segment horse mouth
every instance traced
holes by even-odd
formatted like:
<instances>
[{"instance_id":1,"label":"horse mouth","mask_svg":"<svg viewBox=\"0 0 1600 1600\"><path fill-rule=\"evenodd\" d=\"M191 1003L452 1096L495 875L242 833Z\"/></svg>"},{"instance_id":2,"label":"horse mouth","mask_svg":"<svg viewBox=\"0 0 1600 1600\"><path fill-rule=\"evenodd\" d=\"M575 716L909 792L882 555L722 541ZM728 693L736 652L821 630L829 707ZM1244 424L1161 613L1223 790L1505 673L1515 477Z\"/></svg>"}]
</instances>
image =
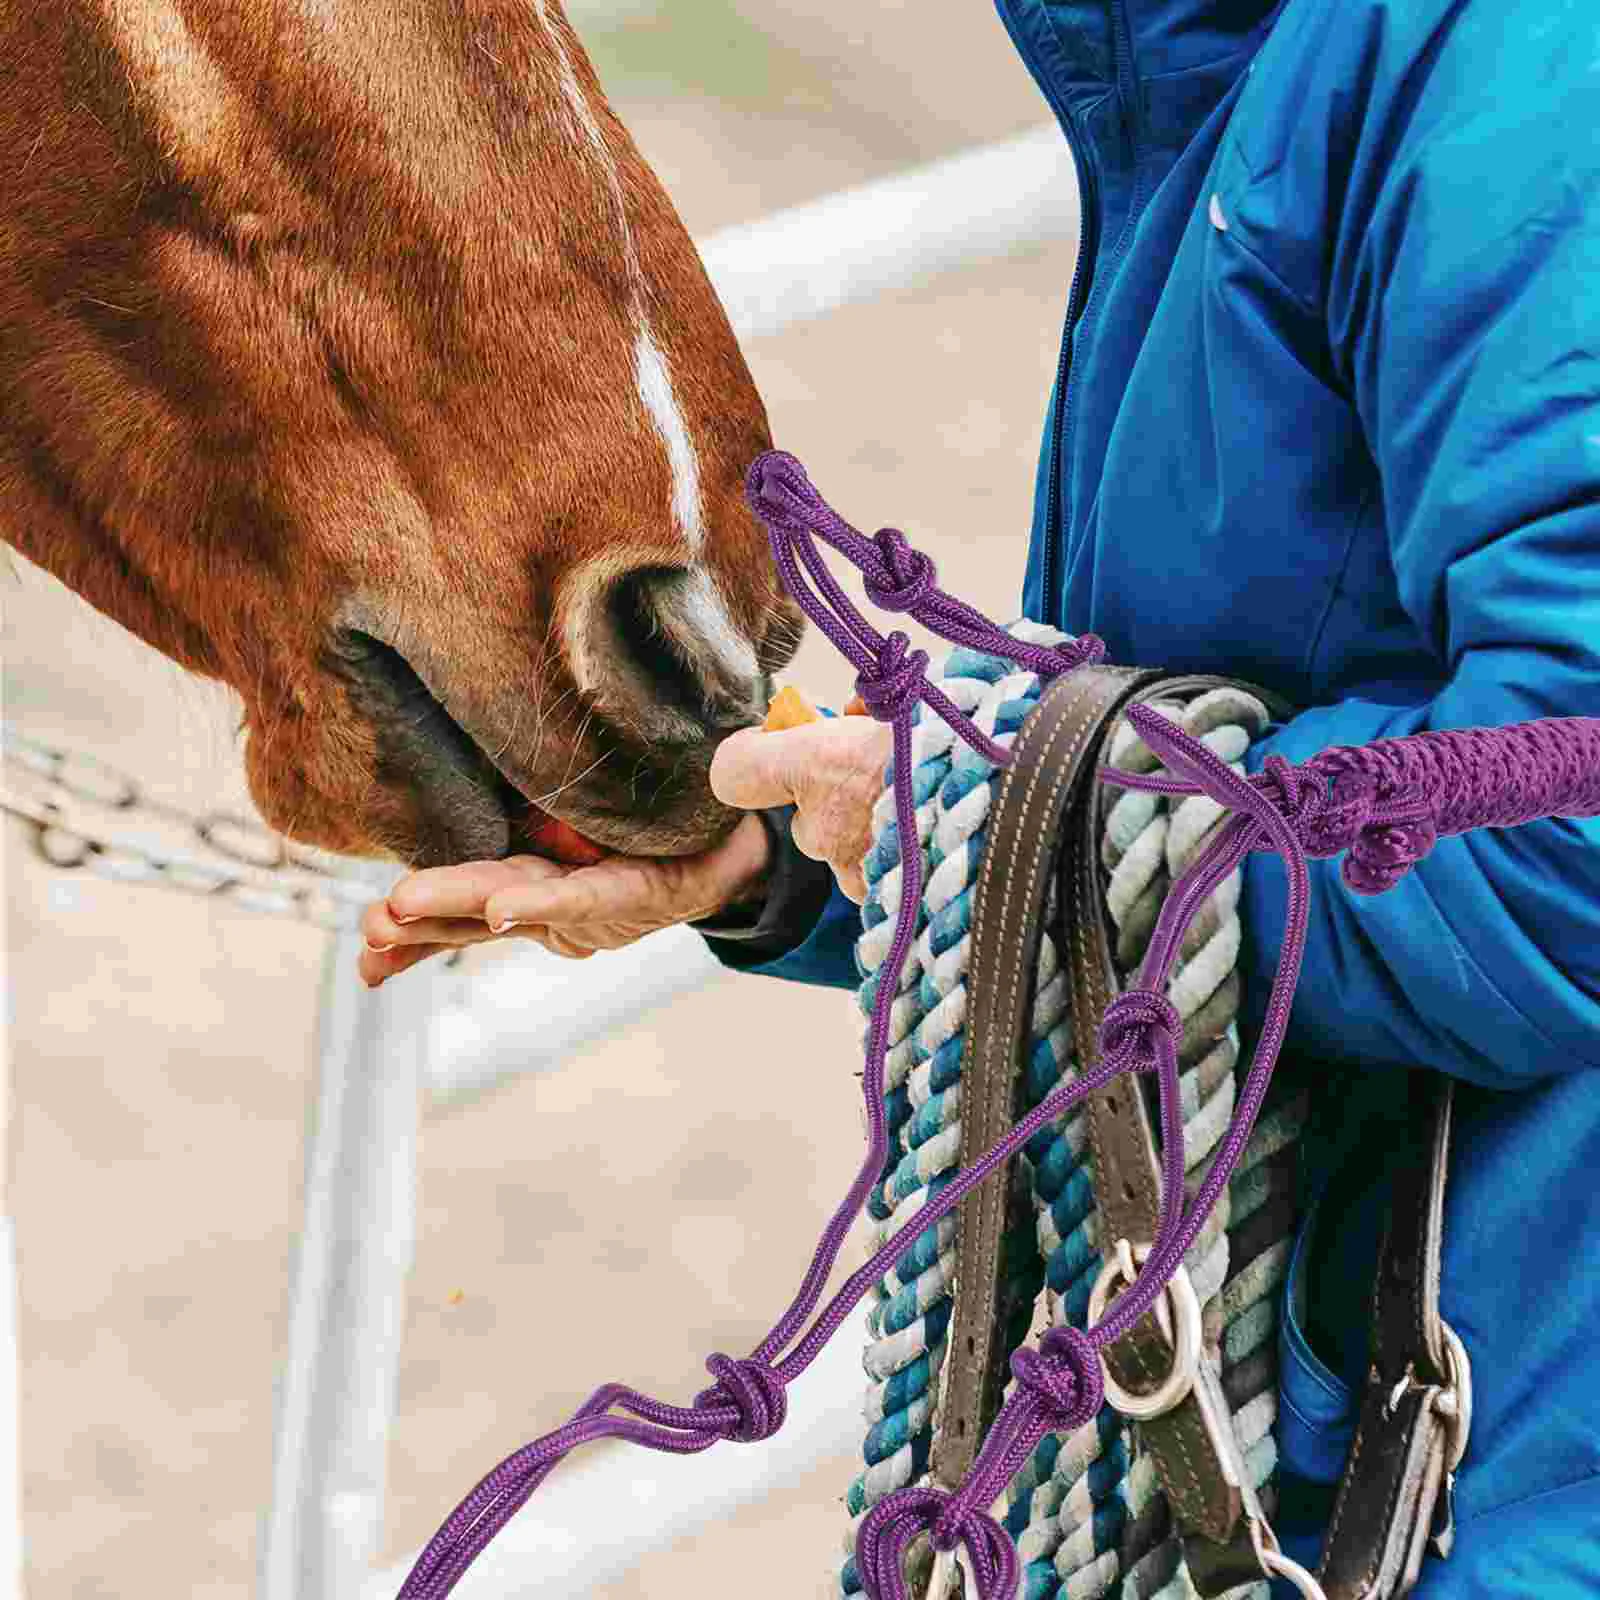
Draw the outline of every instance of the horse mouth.
<instances>
[{"instance_id":1,"label":"horse mouth","mask_svg":"<svg viewBox=\"0 0 1600 1600\"><path fill-rule=\"evenodd\" d=\"M569 860L575 853L593 860L600 852L577 832L531 801L506 778L483 747L446 708L400 651L360 629L340 629L333 653L357 708L376 731L378 778L387 787L405 794L415 808L417 836L410 854L415 867L500 858L516 852ZM577 848L552 848L552 835Z\"/></svg>"}]
</instances>

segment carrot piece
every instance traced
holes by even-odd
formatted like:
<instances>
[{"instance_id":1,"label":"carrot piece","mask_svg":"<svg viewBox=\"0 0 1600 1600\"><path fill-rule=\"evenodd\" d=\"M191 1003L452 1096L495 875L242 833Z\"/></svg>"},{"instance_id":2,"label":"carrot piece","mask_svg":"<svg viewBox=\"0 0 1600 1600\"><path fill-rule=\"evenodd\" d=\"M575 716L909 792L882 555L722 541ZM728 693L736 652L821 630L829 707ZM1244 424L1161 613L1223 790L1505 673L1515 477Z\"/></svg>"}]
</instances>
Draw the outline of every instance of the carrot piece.
<instances>
[{"instance_id":1,"label":"carrot piece","mask_svg":"<svg viewBox=\"0 0 1600 1600\"><path fill-rule=\"evenodd\" d=\"M764 724L764 729L769 732L793 729L822 719L820 714L801 692L792 686L784 686L772 700Z\"/></svg>"}]
</instances>

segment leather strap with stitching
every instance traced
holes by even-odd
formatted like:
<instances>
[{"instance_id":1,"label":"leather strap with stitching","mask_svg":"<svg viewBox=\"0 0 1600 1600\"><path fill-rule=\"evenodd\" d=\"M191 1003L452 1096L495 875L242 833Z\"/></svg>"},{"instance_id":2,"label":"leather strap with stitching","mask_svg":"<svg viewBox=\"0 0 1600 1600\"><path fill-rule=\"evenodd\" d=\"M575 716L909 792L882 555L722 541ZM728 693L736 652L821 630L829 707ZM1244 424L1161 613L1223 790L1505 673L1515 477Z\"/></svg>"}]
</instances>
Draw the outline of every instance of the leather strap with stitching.
<instances>
[{"instance_id":1,"label":"leather strap with stitching","mask_svg":"<svg viewBox=\"0 0 1600 1600\"><path fill-rule=\"evenodd\" d=\"M1370 1365L1357 1424L1330 1522L1319 1576L1330 1600L1387 1600L1407 1593L1415 1585L1430 1536L1442 1555L1448 1552L1451 1533L1448 1498L1453 1482L1452 1448L1468 1402L1468 1374L1458 1368L1438 1308L1444 1196L1447 1172L1453 1084L1441 1075L1415 1070L1406 1077L1411 1111L1406 1120L1408 1147L1397 1153L1390 1212L1375 1271L1370 1326ZM1443 1527L1436 1527L1436 1513L1446 1512Z\"/></svg>"},{"instance_id":2,"label":"leather strap with stitching","mask_svg":"<svg viewBox=\"0 0 1600 1600\"><path fill-rule=\"evenodd\" d=\"M1094 753L1117 703L1137 684L1157 680L1162 674L1121 669L1077 670L1050 684L1013 743L1011 761L996 789L974 896L962 1084L960 1165L973 1165L1014 1123L1031 1017L1045 905L1064 831L1062 825L1091 768ZM933 1466L937 1481L953 1490L965 1478L1000 1402L1008 1356L996 1336L1000 1317L1002 1253L1014 1161L969 1194L958 1209L955 1300Z\"/></svg>"}]
</instances>

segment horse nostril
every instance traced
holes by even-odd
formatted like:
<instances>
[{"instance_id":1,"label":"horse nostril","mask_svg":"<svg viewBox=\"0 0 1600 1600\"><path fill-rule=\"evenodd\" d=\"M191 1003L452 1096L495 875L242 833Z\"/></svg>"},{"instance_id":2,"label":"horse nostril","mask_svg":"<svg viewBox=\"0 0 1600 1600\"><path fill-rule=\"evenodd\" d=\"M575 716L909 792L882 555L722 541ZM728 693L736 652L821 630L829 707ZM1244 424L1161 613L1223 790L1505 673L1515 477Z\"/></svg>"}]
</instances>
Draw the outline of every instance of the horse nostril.
<instances>
[{"instance_id":1,"label":"horse nostril","mask_svg":"<svg viewBox=\"0 0 1600 1600\"><path fill-rule=\"evenodd\" d=\"M701 683L687 658L684 642L665 627L658 598L689 575L669 568L647 568L630 573L617 582L610 596L611 620L631 664L641 670L651 690L662 701L699 718L705 698Z\"/></svg>"},{"instance_id":2,"label":"horse nostril","mask_svg":"<svg viewBox=\"0 0 1600 1600\"><path fill-rule=\"evenodd\" d=\"M709 578L701 572L669 567L650 567L633 570L615 582L608 596L608 612L618 651L609 687L638 702L637 711L665 737L670 727L690 718L696 738L708 731L748 723L758 718L762 675L753 646L735 626Z\"/></svg>"}]
</instances>

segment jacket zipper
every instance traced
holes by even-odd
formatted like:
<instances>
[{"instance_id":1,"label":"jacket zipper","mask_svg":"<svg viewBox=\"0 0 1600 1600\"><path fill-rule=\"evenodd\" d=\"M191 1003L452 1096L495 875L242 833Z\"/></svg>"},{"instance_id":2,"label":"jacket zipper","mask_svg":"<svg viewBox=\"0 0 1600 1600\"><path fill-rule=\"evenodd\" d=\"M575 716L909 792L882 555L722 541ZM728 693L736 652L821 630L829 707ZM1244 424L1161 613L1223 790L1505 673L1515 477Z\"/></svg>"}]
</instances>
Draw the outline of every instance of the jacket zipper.
<instances>
[{"instance_id":1,"label":"jacket zipper","mask_svg":"<svg viewBox=\"0 0 1600 1600\"><path fill-rule=\"evenodd\" d=\"M1010 0L997 0L998 11L1016 50L1029 67L1059 122L1074 163L1080 203L1080 236L1070 291L1058 365L1048 451L1050 463L1041 579L1045 620L1059 627L1064 626L1059 564L1064 543L1061 454L1073 380L1072 357L1074 334L1091 297L1095 257L1098 253L1101 218L1094 164L1084 154L1086 144L1073 113L1056 92L1048 74L1043 71L1013 17ZM1131 52L1120 0L1110 0L1118 95L1126 102L1131 71ZM1129 226L1141 206L1137 175Z\"/></svg>"}]
</instances>

